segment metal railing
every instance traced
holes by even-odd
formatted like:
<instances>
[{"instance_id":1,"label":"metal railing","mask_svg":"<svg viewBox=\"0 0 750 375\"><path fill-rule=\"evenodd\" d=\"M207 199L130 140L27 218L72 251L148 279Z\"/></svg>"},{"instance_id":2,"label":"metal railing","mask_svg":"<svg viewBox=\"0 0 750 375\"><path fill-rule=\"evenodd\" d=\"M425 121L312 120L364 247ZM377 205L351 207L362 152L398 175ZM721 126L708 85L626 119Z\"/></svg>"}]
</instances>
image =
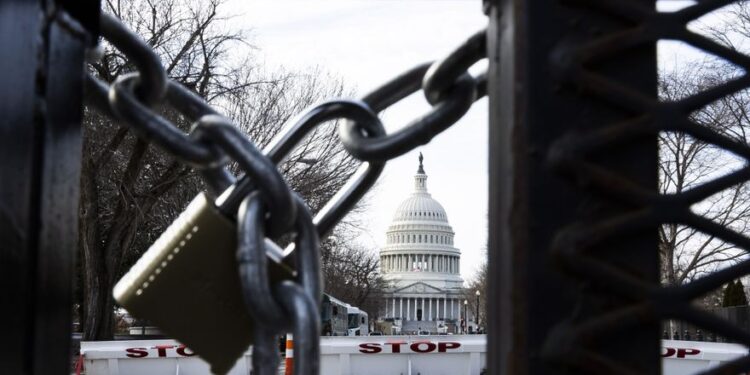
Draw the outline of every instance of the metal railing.
<instances>
[{"instance_id":1,"label":"metal railing","mask_svg":"<svg viewBox=\"0 0 750 375\"><path fill-rule=\"evenodd\" d=\"M684 321L676 320L668 320L663 323L662 339L693 341L724 342L732 343L737 342L730 337L724 337L704 328ZM732 307L719 307L706 309L707 312L714 315L735 327L738 331L750 332L750 306L734 306Z\"/></svg>"}]
</instances>

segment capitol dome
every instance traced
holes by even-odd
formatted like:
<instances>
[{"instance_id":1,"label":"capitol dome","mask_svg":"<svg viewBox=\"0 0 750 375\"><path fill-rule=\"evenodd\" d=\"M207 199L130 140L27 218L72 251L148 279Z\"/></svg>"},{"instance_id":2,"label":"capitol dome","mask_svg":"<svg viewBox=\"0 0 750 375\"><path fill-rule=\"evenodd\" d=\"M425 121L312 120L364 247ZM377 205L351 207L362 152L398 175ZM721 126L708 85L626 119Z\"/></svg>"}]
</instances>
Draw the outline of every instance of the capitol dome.
<instances>
[{"instance_id":1,"label":"capitol dome","mask_svg":"<svg viewBox=\"0 0 750 375\"><path fill-rule=\"evenodd\" d=\"M414 180L414 190L397 208L386 234L386 245L381 250L381 267L385 277L389 279L419 279L430 278L446 287L457 287L462 281L459 275L460 263L460 251L454 247L454 232L449 223L447 213L441 204L429 194L427 187L427 175L424 169L422 156L420 153L419 164Z\"/></svg>"},{"instance_id":2,"label":"capitol dome","mask_svg":"<svg viewBox=\"0 0 750 375\"><path fill-rule=\"evenodd\" d=\"M398 206L386 233L386 245L380 250L380 268L389 285L384 294L384 301L381 313L383 317L393 319L395 332L406 333L426 331L433 333L460 332L458 323L466 312L462 310L462 302L465 298L462 279L460 275L460 250L454 247L454 232L449 223L446 211L440 203L430 195L427 189L427 177L423 164L423 158L420 152L419 165L414 180L414 191Z\"/></svg>"},{"instance_id":3,"label":"capitol dome","mask_svg":"<svg viewBox=\"0 0 750 375\"><path fill-rule=\"evenodd\" d=\"M440 203L431 197L431 195L425 191L417 191L399 205L393 218L393 221L406 221L413 220L436 221L448 223L446 212Z\"/></svg>"}]
</instances>

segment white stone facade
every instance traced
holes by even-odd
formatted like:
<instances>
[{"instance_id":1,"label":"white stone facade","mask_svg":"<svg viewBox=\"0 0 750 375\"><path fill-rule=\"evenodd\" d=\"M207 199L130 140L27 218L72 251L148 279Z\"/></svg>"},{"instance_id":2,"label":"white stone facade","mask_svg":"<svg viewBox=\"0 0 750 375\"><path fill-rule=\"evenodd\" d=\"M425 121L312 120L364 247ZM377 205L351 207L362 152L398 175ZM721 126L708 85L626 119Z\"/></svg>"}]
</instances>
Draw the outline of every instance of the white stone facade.
<instances>
[{"instance_id":1,"label":"white stone facade","mask_svg":"<svg viewBox=\"0 0 750 375\"><path fill-rule=\"evenodd\" d=\"M422 157L420 154L420 163L414 182L414 192L400 204L386 233L386 244L380 251L381 270L391 286L385 297L383 315L386 319L391 318L405 326L420 325L412 322L425 322L418 327L428 330L436 329L438 325L429 322L451 323L460 319L464 316L463 295L463 280L460 275L460 250L454 247L454 233L450 225L444 208L428 193L426 183L427 177L422 164Z\"/></svg>"}]
</instances>

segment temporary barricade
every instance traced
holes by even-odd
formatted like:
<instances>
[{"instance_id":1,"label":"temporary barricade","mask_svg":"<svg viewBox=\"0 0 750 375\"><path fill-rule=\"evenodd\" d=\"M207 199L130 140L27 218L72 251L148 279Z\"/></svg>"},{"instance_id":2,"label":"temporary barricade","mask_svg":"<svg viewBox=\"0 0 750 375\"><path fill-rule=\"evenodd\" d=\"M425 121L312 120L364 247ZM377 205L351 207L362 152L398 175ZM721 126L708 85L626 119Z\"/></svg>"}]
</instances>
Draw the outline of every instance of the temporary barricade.
<instances>
[{"instance_id":1,"label":"temporary barricade","mask_svg":"<svg viewBox=\"0 0 750 375\"><path fill-rule=\"evenodd\" d=\"M404 374L424 374L479 375L486 362L486 337L482 335L450 336L385 336L321 337L321 373L329 375L362 374ZM201 375L210 373L208 364L193 354L189 349L173 340L137 340L129 341L81 342L81 353L85 375L168 375ZM229 375L249 374L251 366L251 349L233 367Z\"/></svg>"},{"instance_id":2,"label":"temporary barricade","mask_svg":"<svg viewBox=\"0 0 750 375\"><path fill-rule=\"evenodd\" d=\"M383 336L321 337L321 374L330 375L480 375L486 367L486 335L443 335L439 336ZM81 353L85 375L202 375L210 373L208 364L198 357L188 348L173 340L136 340L132 341L81 342ZM661 355L664 375L683 375L694 374L747 354L749 349L736 344L670 340L663 340ZM228 375L245 375L251 372L251 349L236 363Z\"/></svg>"},{"instance_id":3,"label":"temporary barricade","mask_svg":"<svg viewBox=\"0 0 750 375\"><path fill-rule=\"evenodd\" d=\"M672 340L662 340L662 363L664 375L685 375L694 374L717 366L720 364L739 357L748 354L748 348L738 344L705 342Z\"/></svg>"},{"instance_id":4,"label":"temporary barricade","mask_svg":"<svg viewBox=\"0 0 750 375\"><path fill-rule=\"evenodd\" d=\"M113 341L81 342L80 352L83 365L83 372L87 375L203 375L211 373L208 364L183 345L173 340L134 340L130 341ZM250 373L251 365L251 351L247 351L237 362L227 375L246 375Z\"/></svg>"},{"instance_id":5,"label":"temporary barricade","mask_svg":"<svg viewBox=\"0 0 750 375\"><path fill-rule=\"evenodd\" d=\"M382 375L386 374L437 375L451 375L456 374L477 375L481 373L486 363L486 335L447 335L445 336L381 336L359 337L324 337L321 341L321 373L341 375Z\"/></svg>"}]
</instances>

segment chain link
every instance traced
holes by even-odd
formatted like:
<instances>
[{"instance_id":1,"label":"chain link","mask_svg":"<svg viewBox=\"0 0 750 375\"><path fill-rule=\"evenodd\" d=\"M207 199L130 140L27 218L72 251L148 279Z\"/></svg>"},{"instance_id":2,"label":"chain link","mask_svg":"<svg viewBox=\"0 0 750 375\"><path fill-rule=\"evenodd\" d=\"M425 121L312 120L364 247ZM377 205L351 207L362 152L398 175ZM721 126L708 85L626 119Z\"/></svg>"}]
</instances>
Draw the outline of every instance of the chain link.
<instances>
[{"instance_id":1,"label":"chain link","mask_svg":"<svg viewBox=\"0 0 750 375\"><path fill-rule=\"evenodd\" d=\"M294 253L296 262L296 283L284 286L270 284L263 220L265 212L263 199L261 195L255 192L247 196L239 208L238 223L238 245L237 256L246 305L252 316L264 324L254 331L254 348L267 345L270 347L253 352L253 368L258 369L258 374L273 374L277 367L278 354L275 349L275 336L291 327L293 333L303 339L311 335L306 331L320 332L320 323L317 312L312 314L314 320L307 316L299 316L299 310L316 312L320 310L321 290L319 238L312 222L312 217L302 199L295 195L297 207L296 236ZM308 364L309 368L299 373L318 373L317 350L305 347L296 354L299 362ZM289 321L287 312L293 313L292 321Z\"/></svg>"},{"instance_id":2,"label":"chain link","mask_svg":"<svg viewBox=\"0 0 750 375\"><path fill-rule=\"evenodd\" d=\"M416 66L358 100L334 100L317 105L300 115L261 152L234 124L191 91L169 79L156 53L117 18L103 13L100 20L103 37L123 53L136 68L136 72L123 75L108 85L90 74L85 79L86 102L103 114L123 121L140 137L151 142L200 172L222 213L237 220L237 258L240 278L248 311L258 323L253 338L253 367L256 374L275 374L279 361L275 337L290 330L295 336L295 374L317 374L319 369L320 304L322 295L319 237L324 236L348 213L377 180L387 161L426 143L460 119L478 99L486 95L486 75L472 77L466 70L486 55L486 31L479 31L441 61ZM346 151L363 163L342 188L313 218L304 202L287 185L276 166L283 161L303 138L322 124L333 120L344 120L339 128L339 137ZM377 114L419 90L423 91L432 109L395 132L387 135ZM188 135L150 108L159 104L168 104L195 124ZM272 283L268 273L268 258L291 265L295 271L293 279ZM283 251L270 239L294 233L295 242ZM237 181L226 169L230 161L236 162L246 174Z\"/></svg>"},{"instance_id":3,"label":"chain link","mask_svg":"<svg viewBox=\"0 0 750 375\"><path fill-rule=\"evenodd\" d=\"M167 75L159 57L147 44L142 41L140 37L129 29L120 20L113 16L102 12L100 19L100 24L102 36L114 46L124 53L136 67L140 75L143 79L139 82L137 91L139 99L149 105L153 105L161 101L166 92L167 80Z\"/></svg>"}]
</instances>

